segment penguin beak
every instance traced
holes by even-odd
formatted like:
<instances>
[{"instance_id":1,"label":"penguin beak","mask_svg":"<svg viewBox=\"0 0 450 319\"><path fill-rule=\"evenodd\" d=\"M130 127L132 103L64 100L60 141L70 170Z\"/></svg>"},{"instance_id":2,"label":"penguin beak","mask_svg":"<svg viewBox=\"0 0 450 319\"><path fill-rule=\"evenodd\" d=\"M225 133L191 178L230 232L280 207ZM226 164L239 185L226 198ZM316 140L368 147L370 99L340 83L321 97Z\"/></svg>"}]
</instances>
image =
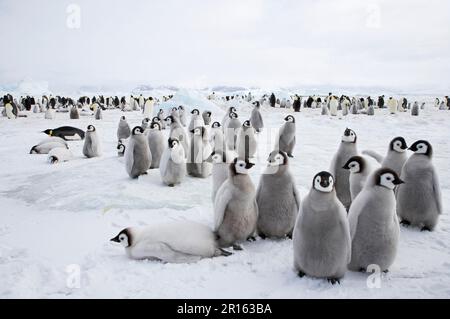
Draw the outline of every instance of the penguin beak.
<instances>
[{"instance_id":1,"label":"penguin beak","mask_svg":"<svg viewBox=\"0 0 450 319\"><path fill-rule=\"evenodd\" d=\"M249 162L247 162L246 165L246 169L250 169L256 164Z\"/></svg>"},{"instance_id":2,"label":"penguin beak","mask_svg":"<svg viewBox=\"0 0 450 319\"><path fill-rule=\"evenodd\" d=\"M111 239L110 240L110 241L120 243L119 236L118 234L117 236Z\"/></svg>"},{"instance_id":3,"label":"penguin beak","mask_svg":"<svg viewBox=\"0 0 450 319\"><path fill-rule=\"evenodd\" d=\"M396 178L393 182L394 185L398 185L406 183L405 182L399 178Z\"/></svg>"}]
</instances>

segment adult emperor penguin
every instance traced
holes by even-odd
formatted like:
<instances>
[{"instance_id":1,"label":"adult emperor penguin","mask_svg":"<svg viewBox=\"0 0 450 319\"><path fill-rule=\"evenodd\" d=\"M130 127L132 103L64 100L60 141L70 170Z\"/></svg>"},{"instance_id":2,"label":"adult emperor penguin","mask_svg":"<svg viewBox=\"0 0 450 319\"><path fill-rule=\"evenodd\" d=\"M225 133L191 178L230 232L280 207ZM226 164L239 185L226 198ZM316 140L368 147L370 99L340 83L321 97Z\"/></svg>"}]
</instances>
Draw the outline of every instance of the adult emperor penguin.
<instances>
[{"instance_id":1,"label":"adult emperor penguin","mask_svg":"<svg viewBox=\"0 0 450 319\"><path fill-rule=\"evenodd\" d=\"M166 125L165 121L164 110L162 109L160 109L157 115L157 116L159 119L161 124L161 128L164 130L166 129Z\"/></svg>"},{"instance_id":2,"label":"adult emperor penguin","mask_svg":"<svg viewBox=\"0 0 450 319\"><path fill-rule=\"evenodd\" d=\"M117 135L117 139L122 141L129 138L131 134L131 131L128 123L125 116L121 116L120 121L118 126Z\"/></svg>"},{"instance_id":3,"label":"adult emperor penguin","mask_svg":"<svg viewBox=\"0 0 450 319\"><path fill-rule=\"evenodd\" d=\"M355 271L366 271L369 265L378 265L382 271L387 272L394 261L396 256L399 238L399 225L396 210L396 202L394 192L395 187L403 182L392 169L384 168L380 168L373 173L367 181L365 186L361 192L353 202L349 212L349 220L352 243L351 261L349 265L349 269Z\"/></svg>"},{"instance_id":4,"label":"adult emperor penguin","mask_svg":"<svg viewBox=\"0 0 450 319\"><path fill-rule=\"evenodd\" d=\"M257 149L257 141L255 135L255 131L251 124L250 120L246 120L242 125L239 134L237 142L237 148L238 156L242 159L251 159L255 158L256 153Z\"/></svg>"},{"instance_id":5,"label":"adult emperor penguin","mask_svg":"<svg viewBox=\"0 0 450 319\"><path fill-rule=\"evenodd\" d=\"M235 150L237 146L237 139L240 127L241 127L241 123L239 119L238 118L238 114L233 112L229 114L229 119L227 123L227 127L225 127L225 136L226 144L229 150Z\"/></svg>"},{"instance_id":6,"label":"adult emperor penguin","mask_svg":"<svg viewBox=\"0 0 450 319\"><path fill-rule=\"evenodd\" d=\"M119 243L125 248L126 253L129 258L137 260L149 259L150 260L156 260L168 263L192 263L204 258L209 258L221 256L228 256L232 254L218 247L215 235L209 227L196 223L188 221L174 221L172 222L160 223L140 228L135 227L124 229L115 237L111 241Z\"/></svg>"},{"instance_id":7,"label":"adult emperor penguin","mask_svg":"<svg viewBox=\"0 0 450 319\"><path fill-rule=\"evenodd\" d=\"M419 227L424 231L433 231L437 225L439 217L442 213L442 209L441 192L437 173L432 162L433 149L430 143L424 140L419 140L412 145L409 149L415 153L408 159L403 167L401 177L405 184L398 187L397 194L397 212L402 224Z\"/></svg>"},{"instance_id":8,"label":"adult emperor penguin","mask_svg":"<svg viewBox=\"0 0 450 319\"><path fill-rule=\"evenodd\" d=\"M88 158L98 157L101 155L100 144L99 138L95 127L93 125L89 125L86 132L83 149L83 154Z\"/></svg>"},{"instance_id":9,"label":"adult emperor penguin","mask_svg":"<svg viewBox=\"0 0 450 319\"><path fill-rule=\"evenodd\" d=\"M188 135L187 135L185 130L182 126L178 118L171 115L166 118L166 124L170 126L170 133L169 135L172 139L176 139L183 147L185 156L187 157L189 153L189 144Z\"/></svg>"},{"instance_id":10,"label":"adult emperor penguin","mask_svg":"<svg viewBox=\"0 0 450 319\"><path fill-rule=\"evenodd\" d=\"M356 133L352 130L347 128L344 133L341 139L341 143L339 148L337 152L334 156L330 167L330 171L334 178L335 182L335 187L337 196L342 203L346 208L348 210L350 206L352 199L351 201L350 185L349 181L350 171L349 171L343 167L351 157L358 155L357 146L357 137Z\"/></svg>"},{"instance_id":11,"label":"adult emperor penguin","mask_svg":"<svg viewBox=\"0 0 450 319\"><path fill-rule=\"evenodd\" d=\"M211 127L210 140L211 146L213 150L221 151L226 150L226 147L224 139L224 135L223 131L219 122L214 122Z\"/></svg>"},{"instance_id":12,"label":"adult emperor penguin","mask_svg":"<svg viewBox=\"0 0 450 319\"><path fill-rule=\"evenodd\" d=\"M212 171L212 163L207 160L212 152L212 150L206 130L205 126L199 126L191 131L192 135L190 146L190 150L188 158L187 167L187 171L189 175L194 177L205 178L211 175Z\"/></svg>"},{"instance_id":13,"label":"adult emperor penguin","mask_svg":"<svg viewBox=\"0 0 450 319\"><path fill-rule=\"evenodd\" d=\"M387 104L389 113L391 114L395 114L397 111L398 104L397 100L392 97L389 97Z\"/></svg>"},{"instance_id":14,"label":"adult emperor penguin","mask_svg":"<svg viewBox=\"0 0 450 319\"><path fill-rule=\"evenodd\" d=\"M79 119L79 116L78 107L74 105L75 106L71 106L70 111L70 119Z\"/></svg>"},{"instance_id":15,"label":"adult emperor penguin","mask_svg":"<svg viewBox=\"0 0 450 319\"><path fill-rule=\"evenodd\" d=\"M163 134L161 130L161 124L158 122L152 122L150 125L147 137L150 150L152 156L152 160L151 164L150 169L154 169L159 168L161 158L165 148L165 139Z\"/></svg>"},{"instance_id":16,"label":"adult emperor penguin","mask_svg":"<svg viewBox=\"0 0 450 319\"><path fill-rule=\"evenodd\" d=\"M52 149L51 149L48 154L48 162L51 164L55 164L70 161L73 157L73 155L71 151L66 147L57 147Z\"/></svg>"},{"instance_id":17,"label":"adult emperor penguin","mask_svg":"<svg viewBox=\"0 0 450 319\"><path fill-rule=\"evenodd\" d=\"M303 199L295 226L293 237L294 259L294 267L300 277L309 276L319 278L325 278L334 285L335 283L339 283L347 270L347 265L350 261L351 255L351 239L347 215L345 208L338 199L334 187L334 180L332 175L327 172L320 172L314 177L312 187L308 195Z\"/></svg>"},{"instance_id":18,"label":"adult emperor penguin","mask_svg":"<svg viewBox=\"0 0 450 319\"><path fill-rule=\"evenodd\" d=\"M163 183L171 187L181 183L186 175L186 159L184 149L180 142L175 138L168 138L168 146L163 153L160 163L160 172Z\"/></svg>"},{"instance_id":19,"label":"adult emperor penguin","mask_svg":"<svg viewBox=\"0 0 450 319\"><path fill-rule=\"evenodd\" d=\"M289 115L284 119L285 123L281 127L279 131L279 135L278 140L276 144L276 149L286 153L289 157L293 157L293 150L295 146L296 140L296 123L294 116Z\"/></svg>"},{"instance_id":20,"label":"adult emperor penguin","mask_svg":"<svg viewBox=\"0 0 450 319\"><path fill-rule=\"evenodd\" d=\"M403 137L395 137L390 143L388 148L387 155L384 157L373 151L366 150L362 153L372 157L380 163L382 167L389 168L395 171L398 176L401 176L403 166L408 158L406 151L408 148L406 141Z\"/></svg>"},{"instance_id":21,"label":"adult emperor penguin","mask_svg":"<svg viewBox=\"0 0 450 319\"><path fill-rule=\"evenodd\" d=\"M125 162L126 170L129 176L134 179L138 178L139 176L147 174L147 171L150 167L152 161L152 157L146 136L144 135L144 131L141 126L136 126L132 131L131 137L126 148L125 155Z\"/></svg>"},{"instance_id":22,"label":"adult emperor penguin","mask_svg":"<svg viewBox=\"0 0 450 319\"><path fill-rule=\"evenodd\" d=\"M191 118L188 130L192 137L192 132L195 128L199 127L204 126L204 122L202 117L198 109L193 109L191 112Z\"/></svg>"},{"instance_id":23,"label":"adult emperor penguin","mask_svg":"<svg viewBox=\"0 0 450 319\"><path fill-rule=\"evenodd\" d=\"M55 137L59 137L67 141L68 140L83 140L85 136L85 132L82 130L74 127L68 126L64 126L53 129L48 129L42 132L50 136Z\"/></svg>"},{"instance_id":24,"label":"adult emperor penguin","mask_svg":"<svg viewBox=\"0 0 450 319\"><path fill-rule=\"evenodd\" d=\"M180 124L181 123L183 127L186 127L187 123L187 117L185 108L181 105L178 108L178 112L180 120Z\"/></svg>"},{"instance_id":25,"label":"adult emperor penguin","mask_svg":"<svg viewBox=\"0 0 450 319\"><path fill-rule=\"evenodd\" d=\"M5 105L5 109L6 115L8 119L16 119L17 115L17 114L14 113L14 108L12 102L7 102Z\"/></svg>"},{"instance_id":26,"label":"adult emperor penguin","mask_svg":"<svg viewBox=\"0 0 450 319\"><path fill-rule=\"evenodd\" d=\"M209 126L211 124L212 118L212 112L210 111L204 111L202 114L203 122L204 120L204 125Z\"/></svg>"},{"instance_id":27,"label":"adult emperor penguin","mask_svg":"<svg viewBox=\"0 0 450 319\"><path fill-rule=\"evenodd\" d=\"M289 170L289 165L288 156L283 151L274 151L270 153L268 160L268 166L261 177L258 187L256 197L259 213L258 217L257 232L261 238L270 237L282 238L286 236L292 238L292 234L300 206L300 197L295 184L293 176Z\"/></svg>"},{"instance_id":28,"label":"adult emperor penguin","mask_svg":"<svg viewBox=\"0 0 450 319\"><path fill-rule=\"evenodd\" d=\"M329 105L330 115L333 116L337 116L338 111L338 107L339 103L335 96L331 96L329 100Z\"/></svg>"},{"instance_id":29,"label":"adult emperor penguin","mask_svg":"<svg viewBox=\"0 0 450 319\"><path fill-rule=\"evenodd\" d=\"M367 179L371 172L371 169L368 162L364 157L360 156L352 156L342 168L350 170L350 175L349 180L350 186L351 200L353 201L363 188L365 184Z\"/></svg>"},{"instance_id":30,"label":"adult emperor penguin","mask_svg":"<svg viewBox=\"0 0 450 319\"><path fill-rule=\"evenodd\" d=\"M231 153L219 149L213 151L210 156L207 160L213 164L212 173L212 198L213 204L218 190L227 179L228 177L229 166L232 159Z\"/></svg>"},{"instance_id":31,"label":"adult emperor penguin","mask_svg":"<svg viewBox=\"0 0 450 319\"><path fill-rule=\"evenodd\" d=\"M260 103L259 101L255 101L253 104L254 106L252 110L250 120L251 124L254 128L257 133L261 132L264 126L263 120L262 116L260 112Z\"/></svg>"},{"instance_id":32,"label":"adult emperor penguin","mask_svg":"<svg viewBox=\"0 0 450 319\"><path fill-rule=\"evenodd\" d=\"M414 116L419 116L419 105L417 101L415 101L411 109L411 115Z\"/></svg>"},{"instance_id":33,"label":"adult emperor penguin","mask_svg":"<svg viewBox=\"0 0 450 319\"><path fill-rule=\"evenodd\" d=\"M248 174L251 168L254 164L244 160L236 158L229 167L229 177L222 185L217 192L214 204L215 226L215 231L218 237L218 242L220 247L228 247L232 246L236 250L243 249L239 244L255 235L258 216L258 207L256 201L256 195L255 188Z\"/></svg>"}]
</instances>

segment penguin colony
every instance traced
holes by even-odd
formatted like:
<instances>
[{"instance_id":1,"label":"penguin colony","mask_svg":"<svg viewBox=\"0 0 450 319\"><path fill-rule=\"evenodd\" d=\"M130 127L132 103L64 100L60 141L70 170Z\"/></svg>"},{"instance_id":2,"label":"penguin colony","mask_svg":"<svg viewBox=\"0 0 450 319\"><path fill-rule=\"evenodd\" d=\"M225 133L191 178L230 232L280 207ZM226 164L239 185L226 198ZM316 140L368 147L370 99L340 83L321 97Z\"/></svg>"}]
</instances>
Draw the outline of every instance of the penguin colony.
<instances>
[{"instance_id":1,"label":"penguin colony","mask_svg":"<svg viewBox=\"0 0 450 319\"><path fill-rule=\"evenodd\" d=\"M245 242L260 239L291 239L293 244L294 268L299 277L324 278L332 284L339 283L347 271L366 271L370 265L378 265L382 271L388 272L395 260L400 238L400 226L417 227L422 231L434 231L442 211L441 196L438 175L432 162L433 146L426 140L415 141L409 148L404 137L393 138L384 157L369 149L359 153L357 133L349 128L344 131L328 171L319 172L314 176L309 193L301 199L289 167L294 158L296 138L296 119L294 115L286 116L267 160L267 165L256 187L248 175L254 166L259 134L264 128L262 107L292 108L294 112L300 112L301 108L321 108L321 114L332 116L354 114L374 115L377 109L387 108L389 114L411 110L411 116L418 116L425 107L416 101L411 106L406 99L380 96L376 102L372 99L329 95L325 97L310 96L303 101L298 95L280 100L272 93L256 101L252 95L219 97L214 93L207 99L233 103L239 100L251 101L252 109L250 119L240 119L237 107L230 106L221 122L215 121L214 114L207 110L202 113L196 107L189 112L184 106L155 111L160 99L139 97L80 97L76 102L71 98L44 96L40 99L28 97L17 100L8 94L0 100L4 116L13 119L26 116L25 111L44 114L45 119L54 119L54 112L69 113L68 119L75 120L83 116L90 116L96 120L103 120L103 110L119 109L125 113L140 109L144 117L142 124L131 128L125 116L120 117L117 130L117 155L124 158L126 173L134 179L158 169L162 184L172 187L181 184L188 175L195 178L212 178L211 199L214 205L214 229L188 221L154 225L143 228L126 228L111 240L124 246L127 256L133 259L150 259L176 263L194 262L206 258L231 255L227 249L242 250ZM53 164L71 160L73 156L69 148L69 142L83 140L83 155L88 159L102 156L100 137L94 125L88 125L85 131L69 125L42 131L49 136L30 149L30 154L48 154L48 161ZM436 99L434 106L440 110L450 110L450 100L446 96L443 101ZM376 168L368 162L369 156L380 164ZM170 101L170 97L163 97L162 101ZM414 152L408 158L407 150ZM162 133L168 128L170 133Z\"/></svg>"}]
</instances>

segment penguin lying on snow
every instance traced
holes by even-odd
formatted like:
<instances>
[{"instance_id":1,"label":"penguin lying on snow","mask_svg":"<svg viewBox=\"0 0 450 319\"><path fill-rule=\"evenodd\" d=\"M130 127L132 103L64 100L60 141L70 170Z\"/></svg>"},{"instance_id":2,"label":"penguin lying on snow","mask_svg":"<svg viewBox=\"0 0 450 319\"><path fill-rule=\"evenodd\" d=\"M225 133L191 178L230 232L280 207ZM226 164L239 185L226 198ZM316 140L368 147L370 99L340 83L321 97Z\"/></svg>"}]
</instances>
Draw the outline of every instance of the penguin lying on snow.
<instances>
[{"instance_id":1,"label":"penguin lying on snow","mask_svg":"<svg viewBox=\"0 0 450 319\"><path fill-rule=\"evenodd\" d=\"M208 258L231 255L232 254L218 247L214 233L206 226L191 222L181 221L152 225L142 228L128 228L123 230L115 237L111 241L119 243L125 248L126 253L129 258L139 260L148 259L153 260L157 260L168 263L189 263L196 262L204 258Z\"/></svg>"},{"instance_id":2,"label":"penguin lying on snow","mask_svg":"<svg viewBox=\"0 0 450 319\"><path fill-rule=\"evenodd\" d=\"M38 144L32 147L30 151L30 154L48 154L51 149L58 147L63 147L68 148L68 145L66 141L58 137L50 137L43 140Z\"/></svg>"},{"instance_id":3,"label":"penguin lying on snow","mask_svg":"<svg viewBox=\"0 0 450 319\"><path fill-rule=\"evenodd\" d=\"M320 172L314 177L311 191L303 200L296 223L293 236L294 258L294 266L300 278L306 275L313 277L320 278L326 278L333 284L340 283L340 279L344 277L349 262L351 257L351 239L346 209L338 199L334 187L334 180L332 175L327 172Z\"/></svg>"},{"instance_id":4,"label":"penguin lying on snow","mask_svg":"<svg viewBox=\"0 0 450 319\"><path fill-rule=\"evenodd\" d=\"M48 160L50 164L55 164L65 162L71 160L73 157L73 155L69 149L64 147L57 147L49 151L48 156Z\"/></svg>"},{"instance_id":5,"label":"penguin lying on snow","mask_svg":"<svg viewBox=\"0 0 450 319\"><path fill-rule=\"evenodd\" d=\"M54 129L48 129L42 132L50 136L59 137L67 141L78 140L83 140L85 136L85 132L82 130L74 127L68 126L64 126Z\"/></svg>"}]
</instances>

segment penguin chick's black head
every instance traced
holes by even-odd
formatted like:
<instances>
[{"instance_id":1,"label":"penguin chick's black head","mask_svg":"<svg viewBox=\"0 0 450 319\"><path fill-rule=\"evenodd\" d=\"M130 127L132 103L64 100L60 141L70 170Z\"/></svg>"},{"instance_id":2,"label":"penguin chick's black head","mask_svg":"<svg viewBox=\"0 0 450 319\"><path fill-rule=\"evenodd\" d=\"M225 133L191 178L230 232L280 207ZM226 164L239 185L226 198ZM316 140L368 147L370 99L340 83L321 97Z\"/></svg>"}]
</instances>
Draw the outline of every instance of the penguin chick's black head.
<instances>
[{"instance_id":1,"label":"penguin chick's black head","mask_svg":"<svg viewBox=\"0 0 450 319\"><path fill-rule=\"evenodd\" d=\"M212 125L212 128L220 128L221 126L222 125L218 122L214 122Z\"/></svg>"},{"instance_id":2,"label":"penguin chick's black head","mask_svg":"<svg viewBox=\"0 0 450 319\"><path fill-rule=\"evenodd\" d=\"M428 141L424 140L420 140L413 143L409 149L409 150L413 151L416 154L420 154L425 155L431 158L433 154L433 150L431 145Z\"/></svg>"},{"instance_id":3,"label":"penguin chick's black head","mask_svg":"<svg viewBox=\"0 0 450 319\"><path fill-rule=\"evenodd\" d=\"M288 163L288 157L286 153L282 151L274 151L270 153L269 156L267 160L269 164L269 166L276 166L287 165Z\"/></svg>"},{"instance_id":4,"label":"penguin chick's black head","mask_svg":"<svg viewBox=\"0 0 450 319\"><path fill-rule=\"evenodd\" d=\"M352 130L348 128L347 127L342 138L342 142L352 143L356 143L357 137L356 133Z\"/></svg>"},{"instance_id":5,"label":"penguin chick's black head","mask_svg":"<svg viewBox=\"0 0 450 319\"><path fill-rule=\"evenodd\" d=\"M184 108L181 104L178 108L180 110L184 110Z\"/></svg>"},{"instance_id":6,"label":"penguin chick's black head","mask_svg":"<svg viewBox=\"0 0 450 319\"><path fill-rule=\"evenodd\" d=\"M377 170L374 174L375 181L375 185L385 187L389 189L394 189L396 185L403 184L404 182L398 176L396 172L391 169L387 168L382 168Z\"/></svg>"},{"instance_id":7,"label":"penguin chick's black head","mask_svg":"<svg viewBox=\"0 0 450 319\"><path fill-rule=\"evenodd\" d=\"M190 131L193 134L197 135L201 135L203 137L205 133L206 132L204 127L200 126L198 127L197 127Z\"/></svg>"},{"instance_id":8,"label":"penguin chick's black head","mask_svg":"<svg viewBox=\"0 0 450 319\"><path fill-rule=\"evenodd\" d=\"M30 154L36 154L37 152L36 147L37 149L37 145L35 146L33 146L30 151Z\"/></svg>"},{"instance_id":9,"label":"penguin chick's black head","mask_svg":"<svg viewBox=\"0 0 450 319\"><path fill-rule=\"evenodd\" d=\"M366 164L364 158L360 156L352 156L343 167L343 169L347 169L352 171L351 172L357 173L362 172L364 171Z\"/></svg>"},{"instance_id":10,"label":"penguin chick's black head","mask_svg":"<svg viewBox=\"0 0 450 319\"><path fill-rule=\"evenodd\" d=\"M288 115L284 120L287 122L295 123L295 119L292 115Z\"/></svg>"},{"instance_id":11,"label":"penguin chick's black head","mask_svg":"<svg viewBox=\"0 0 450 319\"><path fill-rule=\"evenodd\" d=\"M328 193L332 191L334 187L334 178L331 173L324 171L323 171L315 175L313 182L313 188L321 192L326 192Z\"/></svg>"},{"instance_id":12,"label":"penguin chick's black head","mask_svg":"<svg viewBox=\"0 0 450 319\"><path fill-rule=\"evenodd\" d=\"M390 146L389 149L395 151L399 152L403 152L407 150L408 148L407 144L404 138L402 137L396 137L390 142Z\"/></svg>"},{"instance_id":13,"label":"penguin chick's black head","mask_svg":"<svg viewBox=\"0 0 450 319\"><path fill-rule=\"evenodd\" d=\"M58 158L55 156L50 156L49 158L49 162L52 164L54 164L58 163Z\"/></svg>"},{"instance_id":14,"label":"penguin chick's black head","mask_svg":"<svg viewBox=\"0 0 450 319\"><path fill-rule=\"evenodd\" d=\"M110 240L111 241L116 242L121 244L125 247L128 247L132 245L132 237L130 232L128 228L123 230L122 230L118 235Z\"/></svg>"},{"instance_id":15,"label":"penguin chick's black head","mask_svg":"<svg viewBox=\"0 0 450 319\"><path fill-rule=\"evenodd\" d=\"M168 140L168 144L169 148L173 149L175 147L179 144L179 140L175 138L169 138Z\"/></svg>"},{"instance_id":16,"label":"penguin chick's black head","mask_svg":"<svg viewBox=\"0 0 450 319\"><path fill-rule=\"evenodd\" d=\"M211 163L227 163L226 154L227 153L220 150L216 150L211 153L211 154L206 160L206 162Z\"/></svg>"},{"instance_id":17,"label":"penguin chick's black head","mask_svg":"<svg viewBox=\"0 0 450 319\"><path fill-rule=\"evenodd\" d=\"M139 135L144 133L144 129L140 126L135 126L137 127L134 127L132 131L132 135Z\"/></svg>"},{"instance_id":18,"label":"penguin chick's black head","mask_svg":"<svg viewBox=\"0 0 450 319\"><path fill-rule=\"evenodd\" d=\"M174 119L173 116L169 115L171 116L166 117L165 120L166 122L170 123L174 123Z\"/></svg>"},{"instance_id":19,"label":"penguin chick's black head","mask_svg":"<svg viewBox=\"0 0 450 319\"><path fill-rule=\"evenodd\" d=\"M235 158L233 162L230 166L231 170L233 176L234 175L248 174L248 170L250 170L255 164L248 161L250 160L246 159Z\"/></svg>"},{"instance_id":20,"label":"penguin chick's black head","mask_svg":"<svg viewBox=\"0 0 450 319\"><path fill-rule=\"evenodd\" d=\"M160 118L158 117L153 117L152 120L152 122L160 122Z\"/></svg>"},{"instance_id":21,"label":"penguin chick's black head","mask_svg":"<svg viewBox=\"0 0 450 319\"><path fill-rule=\"evenodd\" d=\"M252 127L251 126L251 124L249 120L246 120L245 122L244 120L243 127L248 128Z\"/></svg>"},{"instance_id":22,"label":"penguin chick's black head","mask_svg":"<svg viewBox=\"0 0 450 319\"><path fill-rule=\"evenodd\" d=\"M198 109L193 109L191 112L191 114L195 115L199 115L200 114Z\"/></svg>"},{"instance_id":23,"label":"penguin chick's black head","mask_svg":"<svg viewBox=\"0 0 450 319\"><path fill-rule=\"evenodd\" d=\"M87 130L89 132L94 132L96 130L94 126L92 125L88 125Z\"/></svg>"},{"instance_id":24,"label":"penguin chick's black head","mask_svg":"<svg viewBox=\"0 0 450 319\"><path fill-rule=\"evenodd\" d=\"M125 118L127 117L123 116L122 115L121 120L125 121L127 119Z\"/></svg>"},{"instance_id":25,"label":"penguin chick's black head","mask_svg":"<svg viewBox=\"0 0 450 319\"><path fill-rule=\"evenodd\" d=\"M150 126L151 128L152 129L157 130L161 130L161 126L159 122L152 122Z\"/></svg>"},{"instance_id":26,"label":"penguin chick's black head","mask_svg":"<svg viewBox=\"0 0 450 319\"><path fill-rule=\"evenodd\" d=\"M238 118L238 114L234 112L230 112L229 114L229 118L232 119L237 119Z\"/></svg>"}]
</instances>

